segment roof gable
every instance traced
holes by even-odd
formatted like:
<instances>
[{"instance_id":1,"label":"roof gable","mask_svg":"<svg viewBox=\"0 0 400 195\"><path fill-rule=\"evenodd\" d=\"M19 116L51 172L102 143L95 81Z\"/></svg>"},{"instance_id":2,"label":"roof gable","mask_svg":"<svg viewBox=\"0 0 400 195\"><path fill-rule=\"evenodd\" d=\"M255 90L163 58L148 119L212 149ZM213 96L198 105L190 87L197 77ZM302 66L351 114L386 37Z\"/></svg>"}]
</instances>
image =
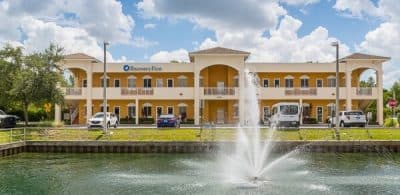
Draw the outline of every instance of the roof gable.
<instances>
[{"instance_id":1,"label":"roof gable","mask_svg":"<svg viewBox=\"0 0 400 195\"><path fill-rule=\"evenodd\" d=\"M69 54L64 56L64 59L69 59L84 60L94 60L99 61L99 60L93 57L83 53L75 53L73 54Z\"/></svg>"},{"instance_id":2,"label":"roof gable","mask_svg":"<svg viewBox=\"0 0 400 195\"><path fill-rule=\"evenodd\" d=\"M344 60L382 60L387 61L385 60L390 60L390 57L386 57L382 56L372 55L360 53L354 53L350 55L343 58L341 59Z\"/></svg>"},{"instance_id":3,"label":"roof gable","mask_svg":"<svg viewBox=\"0 0 400 195\"><path fill-rule=\"evenodd\" d=\"M190 52L189 55L198 54L233 54L244 55L248 55L251 53L247 52L238 50L228 49L230 48L219 47L215 47L213 48L207 49L195 51L194 52Z\"/></svg>"}]
</instances>

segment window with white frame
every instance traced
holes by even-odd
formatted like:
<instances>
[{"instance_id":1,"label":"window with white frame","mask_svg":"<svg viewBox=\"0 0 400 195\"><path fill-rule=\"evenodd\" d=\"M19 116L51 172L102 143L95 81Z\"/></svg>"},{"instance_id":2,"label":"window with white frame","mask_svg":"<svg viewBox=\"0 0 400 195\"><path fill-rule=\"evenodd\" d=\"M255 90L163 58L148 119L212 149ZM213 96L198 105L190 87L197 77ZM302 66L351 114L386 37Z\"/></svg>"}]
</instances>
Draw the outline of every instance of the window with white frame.
<instances>
[{"instance_id":1,"label":"window with white frame","mask_svg":"<svg viewBox=\"0 0 400 195\"><path fill-rule=\"evenodd\" d=\"M308 88L309 86L309 77L307 76L304 76L300 77L301 84L301 88Z\"/></svg>"},{"instance_id":2,"label":"window with white frame","mask_svg":"<svg viewBox=\"0 0 400 195\"><path fill-rule=\"evenodd\" d=\"M316 82L316 87L320 88L323 87L323 80L321 79L317 79Z\"/></svg>"},{"instance_id":3,"label":"window with white frame","mask_svg":"<svg viewBox=\"0 0 400 195\"><path fill-rule=\"evenodd\" d=\"M187 104L183 103L179 103L181 104L178 104L178 111L182 121L186 121L187 117Z\"/></svg>"},{"instance_id":4,"label":"window with white frame","mask_svg":"<svg viewBox=\"0 0 400 195\"><path fill-rule=\"evenodd\" d=\"M268 79L264 79L263 82L263 87L268 88L269 86L269 80Z\"/></svg>"},{"instance_id":5,"label":"window with white frame","mask_svg":"<svg viewBox=\"0 0 400 195\"><path fill-rule=\"evenodd\" d=\"M144 103L142 110L142 114L144 118L151 118L152 116L152 105L147 103L145 105Z\"/></svg>"},{"instance_id":6,"label":"window with white frame","mask_svg":"<svg viewBox=\"0 0 400 195\"><path fill-rule=\"evenodd\" d=\"M128 105L128 117L131 118L136 118L136 105L130 104L132 105Z\"/></svg>"},{"instance_id":7,"label":"window with white frame","mask_svg":"<svg viewBox=\"0 0 400 195\"><path fill-rule=\"evenodd\" d=\"M173 86L173 79L167 79L167 87L172 88Z\"/></svg>"},{"instance_id":8,"label":"window with white frame","mask_svg":"<svg viewBox=\"0 0 400 195\"><path fill-rule=\"evenodd\" d=\"M82 85L83 83L83 87L86 88L87 86L87 81L88 80L84 79Z\"/></svg>"},{"instance_id":9,"label":"window with white frame","mask_svg":"<svg viewBox=\"0 0 400 195\"><path fill-rule=\"evenodd\" d=\"M156 79L156 87L163 87L163 79Z\"/></svg>"},{"instance_id":10,"label":"window with white frame","mask_svg":"<svg viewBox=\"0 0 400 195\"><path fill-rule=\"evenodd\" d=\"M294 78L293 77L289 75L290 76L286 76L285 79L285 87L288 88L293 88Z\"/></svg>"},{"instance_id":11,"label":"window with white frame","mask_svg":"<svg viewBox=\"0 0 400 195\"><path fill-rule=\"evenodd\" d=\"M275 79L274 82L274 86L275 88L279 88L280 86L280 80L279 79Z\"/></svg>"},{"instance_id":12,"label":"window with white frame","mask_svg":"<svg viewBox=\"0 0 400 195\"><path fill-rule=\"evenodd\" d=\"M186 87L187 85L187 77L182 75L177 78L178 80L178 87Z\"/></svg>"},{"instance_id":13,"label":"window with white frame","mask_svg":"<svg viewBox=\"0 0 400 195\"><path fill-rule=\"evenodd\" d=\"M115 79L114 82L114 87L118 88L119 86L120 88L120 80L119 79Z\"/></svg>"},{"instance_id":14,"label":"window with white frame","mask_svg":"<svg viewBox=\"0 0 400 195\"><path fill-rule=\"evenodd\" d=\"M173 110L173 106L168 106L167 109L167 114L174 114Z\"/></svg>"},{"instance_id":15,"label":"window with white frame","mask_svg":"<svg viewBox=\"0 0 400 195\"><path fill-rule=\"evenodd\" d=\"M147 76L146 76L144 77L143 78L143 87L146 88L151 88L152 86L151 81L152 83L152 81L151 77Z\"/></svg>"},{"instance_id":16,"label":"window with white frame","mask_svg":"<svg viewBox=\"0 0 400 195\"><path fill-rule=\"evenodd\" d=\"M128 88L136 88L136 77L128 77Z\"/></svg>"},{"instance_id":17,"label":"window with white frame","mask_svg":"<svg viewBox=\"0 0 400 195\"><path fill-rule=\"evenodd\" d=\"M335 76L329 76L327 79L327 86L330 87L336 87L336 80Z\"/></svg>"}]
</instances>

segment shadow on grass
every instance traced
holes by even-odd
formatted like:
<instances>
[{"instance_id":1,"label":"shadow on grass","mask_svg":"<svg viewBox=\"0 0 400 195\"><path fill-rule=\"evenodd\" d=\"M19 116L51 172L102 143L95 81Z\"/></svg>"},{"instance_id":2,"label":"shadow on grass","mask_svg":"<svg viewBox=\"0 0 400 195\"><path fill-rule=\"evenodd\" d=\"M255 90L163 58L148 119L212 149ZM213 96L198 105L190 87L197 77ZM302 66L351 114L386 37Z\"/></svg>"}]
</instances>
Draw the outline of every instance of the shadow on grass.
<instances>
[{"instance_id":1,"label":"shadow on grass","mask_svg":"<svg viewBox=\"0 0 400 195\"><path fill-rule=\"evenodd\" d=\"M103 136L103 134L101 134L95 138L97 139L95 140L100 140Z\"/></svg>"}]
</instances>

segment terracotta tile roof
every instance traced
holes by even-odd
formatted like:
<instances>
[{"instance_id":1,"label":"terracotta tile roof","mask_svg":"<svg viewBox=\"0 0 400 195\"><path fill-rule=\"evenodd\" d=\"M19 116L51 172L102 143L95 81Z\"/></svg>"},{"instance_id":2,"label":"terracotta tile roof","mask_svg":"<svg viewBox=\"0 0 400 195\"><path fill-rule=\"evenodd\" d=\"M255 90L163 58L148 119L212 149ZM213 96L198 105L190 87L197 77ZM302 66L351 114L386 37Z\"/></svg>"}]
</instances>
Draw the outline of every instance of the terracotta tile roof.
<instances>
[{"instance_id":1,"label":"terracotta tile roof","mask_svg":"<svg viewBox=\"0 0 400 195\"><path fill-rule=\"evenodd\" d=\"M194 52L190 52L189 55L196 54L241 54L248 55L251 53L247 52L236 50L220 47L215 47L213 48L207 49L195 51Z\"/></svg>"},{"instance_id":2,"label":"terracotta tile roof","mask_svg":"<svg viewBox=\"0 0 400 195\"><path fill-rule=\"evenodd\" d=\"M99 60L93 57L83 53L75 53L73 54L69 54L64 56L64 59L77 59L90 60L94 60L99 61Z\"/></svg>"},{"instance_id":3,"label":"terracotta tile roof","mask_svg":"<svg viewBox=\"0 0 400 195\"><path fill-rule=\"evenodd\" d=\"M382 56L372 55L360 53L354 53L350 55L343 58L341 59L343 60L347 60L345 59L350 60L363 59L367 59L384 60L390 60L390 57L386 57Z\"/></svg>"}]
</instances>

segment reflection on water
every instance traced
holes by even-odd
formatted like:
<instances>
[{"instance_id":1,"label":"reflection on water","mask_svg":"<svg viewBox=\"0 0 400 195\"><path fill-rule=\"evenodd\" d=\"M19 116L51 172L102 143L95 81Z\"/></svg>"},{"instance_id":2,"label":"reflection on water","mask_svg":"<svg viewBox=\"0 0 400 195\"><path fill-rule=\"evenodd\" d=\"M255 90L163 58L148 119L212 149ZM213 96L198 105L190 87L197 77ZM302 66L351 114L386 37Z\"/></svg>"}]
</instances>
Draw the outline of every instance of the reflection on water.
<instances>
[{"instance_id":1,"label":"reflection on water","mask_svg":"<svg viewBox=\"0 0 400 195\"><path fill-rule=\"evenodd\" d=\"M283 162L286 166L278 166L270 171L267 179L249 184L235 185L223 179L224 173L218 163L218 154L52 154L24 153L0 159L0 194L274 194L400 194L400 154L341 154L301 153L295 154ZM272 160L280 157L282 155L272 154Z\"/></svg>"}]
</instances>

